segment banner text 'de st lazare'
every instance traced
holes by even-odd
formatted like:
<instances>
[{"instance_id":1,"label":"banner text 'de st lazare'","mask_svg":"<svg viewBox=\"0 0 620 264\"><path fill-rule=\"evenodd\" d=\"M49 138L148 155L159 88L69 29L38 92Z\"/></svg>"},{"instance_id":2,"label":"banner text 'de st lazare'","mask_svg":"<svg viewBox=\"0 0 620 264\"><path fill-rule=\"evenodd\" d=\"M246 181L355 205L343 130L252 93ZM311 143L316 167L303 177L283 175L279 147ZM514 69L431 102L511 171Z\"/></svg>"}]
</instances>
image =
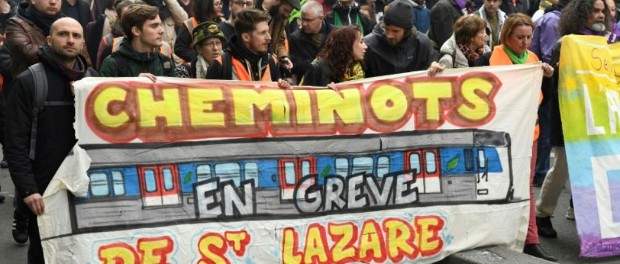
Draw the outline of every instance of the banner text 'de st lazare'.
<instances>
[{"instance_id":1,"label":"banner text 'de st lazare'","mask_svg":"<svg viewBox=\"0 0 620 264\"><path fill-rule=\"evenodd\" d=\"M441 251L444 243L439 235L445 224L445 220L436 215L417 216L409 222L400 218L387 218L380 222L373 219L366 220L360 226L352 222L330 222L326 224L314 223L309 225L305 231L290 227L283 228L281 236L281 249L282 262L288 264L311 263L374 262L399 262L404 259L413 260L421 256L425 257L434 255ZM168 235L158 237L138 237L135 246L127 243L113 243L101 246L98 250L98 258L103 263L161 263L166 263L177 246L173 238ZM196 251L199 256L198 264L235 263L227 256L232 255L243 258L247 251L247 247L258 238L252 237L245 229L235 231L213 232L202 234L192 249ZM300 232L306 233L300 236Z\"/></svg>"}]
</instances>

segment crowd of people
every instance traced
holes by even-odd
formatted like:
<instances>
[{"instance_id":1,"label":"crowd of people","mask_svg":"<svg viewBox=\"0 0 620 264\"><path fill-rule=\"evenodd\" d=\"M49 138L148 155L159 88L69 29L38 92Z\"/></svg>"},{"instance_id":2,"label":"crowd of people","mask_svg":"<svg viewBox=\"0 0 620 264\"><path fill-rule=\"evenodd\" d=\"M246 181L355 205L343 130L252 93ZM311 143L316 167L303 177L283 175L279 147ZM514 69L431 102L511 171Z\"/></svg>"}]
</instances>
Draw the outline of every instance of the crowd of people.
<instances>
[{"instance_id":1,"label":"crowd of people","mask_svg":"<svg viewBox=\"0 0 620 264\"><path fill-rule=\"evenodd\" d=\"M0 140L4 153L0 167L9 169L16 191L13 236L18 243L31 242L28 254L29 263L44 263L36 217L45 211L42 195L56 171L75 143L72 82L87 76L122 77L145 77L154 82L161 76L231 80L276 82L280 88L288 89L295 85L316 86L334 89L339 82L413 71L427 71L429 76L435 76L446 68L463 68L490 65L541 63L544 77L535 140L532 144L531 185L542 185L541 194L536 200L530 187L531 212L524 252L551 261L558 261L540 246L539 236L558 237L551 223L560 192L568 177L559 112L557 88L560 42L562 35L573 34L605 36L610 44L617 41L620 35L615 16L615 3L611 0L359 0L52 0L0 0L0 126ZM552 149L555 153L554 165L548 163ZM565 217L575 219L571 207Z\"/></svg>"}]
</instances>

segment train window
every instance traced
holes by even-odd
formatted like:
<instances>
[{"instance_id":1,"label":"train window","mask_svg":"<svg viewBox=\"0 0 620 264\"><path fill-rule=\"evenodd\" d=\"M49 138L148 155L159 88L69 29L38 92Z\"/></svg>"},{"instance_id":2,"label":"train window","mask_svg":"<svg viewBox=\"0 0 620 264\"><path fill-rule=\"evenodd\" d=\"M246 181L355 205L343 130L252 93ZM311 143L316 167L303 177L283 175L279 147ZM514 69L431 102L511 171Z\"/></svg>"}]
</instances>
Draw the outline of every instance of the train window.
<instances>
[{"instance_id":1,"label":"train window","mask_svg":"<svg viewBox=\"0 0 620 264\"><path fill-rule=\"evenodd\" d=\"M473 151L472 149L464 149L464 160L465 170L468 171L472 171L474 170L474 166Z\"/></svg>"},{"instance_id":2,"label":"train window","mask_svg":"<svg viewBox=\"0 0 620 264\"><path fill-rule=\"evenodd\" d=\"M259 178L258 177L259 173L258 171L258 167L257 163L253 162L249 163L246 163L244 167L245 167L245 180L247 180L254 179L255 187L257 187L259 182Z\"/></svg>"},{"instance_id":3,"label":"train window","mask_svg":"<svg viewBox=\"0 0 620 264\"><path fill-rule=\"evenodd\" d=\"M353 158L353 169L351 175L362 173L373 173L373 161L372 157L355 157L357 158Z\"/></svg>"},{"instance_id":4,"label":"train window","mask_svg":"<svg viewBox=\"0 0 620 264\"><path fill-rule=\"evenodd\" d=\"M164 168L162 171L163 174L164 188L167 191L174 189L174 178L171 169L167 168Z\"/></svg>"},{"instance_id":5,"label":"train window","mask_svg":"<svg viewBox=\"0 0 620 264\"><path fill-rule=\"evenodd\" d=\"M200 182L208 179L211 178L211 167L212 166L204 164L206 165L198 165L197 168L197 182Z\"/></svg>"},{"instance_id":6,"label":"train window","mask_svg":"<svg viewBox=\"0 0 620 264\"><path fill-rule=\"evenodd\" d=\"M145 170L144 171L144 179L146 187L146 192L153 192L157 191L157 185L156 181L155 172L153 169L147 169Z\"/></svg>"},{"instance_id":7,"label":"train window","mask_svg":"<svg viewBox=\"0 0 620 264\"><path fill-rule=\"evenodd\" d=\"M236 187L240 185L241 172L239 163L223 163L221 164L216 164L215 167L215 175L220 178L220 182L231 180L235 183Z\"/></svg>"},{"instance_id":8,"label":"train window","mask_svg":"<svg viewBox=\"0 0 620 264\"><path fill-rule=\"evenodd\" d=\"M344 177L349 175L348 171L349 163L347 158L337 158L335 162L335 172L336 174Z\"/></svg>"},{"instance_id":9,"label":"train window","mask_svg":"<svg viewBox=\"0 0 620 264\"><path fill-rule=\"evenodd\" d=\"M426 170L427 173L434 173L437 171L436 160L436 156L435 152L431 151L427 151L426 153L425 151Z\"/></svg>"},{"instance_id":10,"label":"train window","mask_svg":"<svg viewBox=\"0 0 620 264\"><path fill-rule=\"evenodd\" d=\"M385 156L379 156L377 160L377 177L383 177L384 175L389 173L389 165L390 167L389 161L389 157Z\"/></svg>"},{"instance_id":11,"label":"train window","mask_svg":"<svg viewBox=\"0 0 620 264\"><path fill-rule=\"evenodd\" d=\"M409 164L410 168L408 169L415 170L416 175L420 173L421 172L420 161L420 157L419 153L411 153L409 157Z\"/></svg>"},{"instance_id":12,"label":"train window","mask_svg":"<svg viewBox=\"0 0 620 264\"><path fill-rule=\"evenodd\" d=\"M303 160L301 164L301 175L302 177L311 174L311 165L310 161L306 160Z\"/></svg>"},{"instance_id":13,"label":"train window","mask_svg":"<svg viewBox=\"0 0 620 264\"><path fill-rule=\"evenodd\" d=\"M284 166L285 180L286 185L294 185L296 182L296 173L295 166L294 162L284 162Z\"/></svg>"},{"instance_id":14,"label":"train window","mask_svg":"<svg viewBox=\"0 0 620 264\"><path fill-rule=\"evenodd\" d=\"M486 157L484 150L485 149L479 149L478 152L478 165L479 169L485 169L487 164Z\"/></svg>"},{"instance_id":15,"label":"train window","mask_svg":"<svg viewBox=\"0 0 620 264\"><path fill-rule=\"evenodd\" d=\"M91 193L93 197L100 197L105 196L105 197L109 196L109 187L106 174L102 172L98 172L90 174L90 183Z\"/></svg>"},{"instance_id":16,"label":"train window","mask_svg":"<svg viewBox=\"0 0 620 264\"><path fill-rule=\"evenodd\" d=\"M125 195L124 179L122 171L113 170L112 173L112 184L114 192L114 195Z\"/></svg>"}]
</instances>

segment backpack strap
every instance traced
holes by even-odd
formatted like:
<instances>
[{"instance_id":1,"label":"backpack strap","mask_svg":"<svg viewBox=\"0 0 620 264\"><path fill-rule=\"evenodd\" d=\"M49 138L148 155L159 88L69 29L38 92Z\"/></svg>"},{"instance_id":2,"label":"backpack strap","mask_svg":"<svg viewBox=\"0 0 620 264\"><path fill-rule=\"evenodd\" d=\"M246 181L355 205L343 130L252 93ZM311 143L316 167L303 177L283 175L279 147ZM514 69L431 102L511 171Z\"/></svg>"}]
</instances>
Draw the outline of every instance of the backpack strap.
<instances>
[{"instance_id":1,"label":"backpack strap","mask_svg":"<svg viewBox=\"0 0 620 264\"><path fill-rule=\"evenodd\" d=\"M41 63L36 63L28 68L32 75L34 80L34 98L32 112L31 111L32 117L31 132L30 145L29 158L33 160L35 159L36 139L36 132L38 124L38 116L40 112L44 109L45 105L45 100L47 96L48 88L47 75L46 77L45 71Z\"/></svg>"},{"instance_id":2,"label":"backpack strap","mask_svg":"<svg viewBox=\"0 0 620 264\"><path fill-rule=\"evenodd\" d=\"M133 77L135 76L131 75L127 59L117 53L112 53L111 57L115 60L116 72L116 77Z\"/></svg>"},{"instance_id":3,"label":"backpack strap","mask_svg":"<svg viewBox=\"0 0 620 264\"><path fill-rule=\"evenodd\" d=\"M34 96L33 105L31 113L32 114L31 131L30 143L29 158L34 160L36 155L35 154L37 137L38 117L45 108L47 106L66 106L73 105L74 101L46 101L48 93L48 83L45 69L41 63L36 63L28 68L34 80Z\"/></svg>"},{"instance_id":4,"label":"backpack strap","mask_svg":"<svg viewBox=\"0 0 620 264\"><path fill-rule=\"evenodd\" d=\"M164 76L169 77L171 76L171 74L175 69L175 67L173 67L172 59L169 57L161 53L157 53L159 54L160 62L164 71ZM173 74L173 77L176 77L176 72L174 76Z\"/></svg>"}]
</instances>

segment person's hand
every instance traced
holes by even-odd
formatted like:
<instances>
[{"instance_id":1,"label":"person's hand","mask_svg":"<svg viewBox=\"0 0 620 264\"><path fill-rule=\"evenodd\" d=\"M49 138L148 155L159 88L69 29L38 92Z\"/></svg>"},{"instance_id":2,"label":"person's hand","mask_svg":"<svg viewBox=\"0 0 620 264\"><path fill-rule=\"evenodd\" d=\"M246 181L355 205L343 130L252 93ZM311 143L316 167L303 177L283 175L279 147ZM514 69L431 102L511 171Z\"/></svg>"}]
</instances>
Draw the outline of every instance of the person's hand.
<instances>
[{"instance_id":1,"label":"person's hand","mask_svg":"<svg viewBox=\"0 0 620 264\"><path fill-rule=\"evenodd\" d=\"M290 89L291 87L290 83L287 81L283 79L278 79L277 84L280 89Z\"/></svg>"},{"instance_id":2,"label":"person's hand","mask_svg":"<svg viewBox=\"0 0 620 264\"><path fill-rule=\"evenodd\" d=\"M290 70L293 68L293 64L289 57L281 57L280 60L281 66L282 66L287 69Z\"/></svg>"},{"instance_id":3,"label":"person's hand","mask_svg":"<svg viewBox=\"0 0 620 264\"><path fill-rule=\"evenodd\" d=\"M444 70L444 67L440 65L440 64L436 62L432 62L428 70L428 76L432 76L430 77L436 76L436 75Z\"/></svg>"},{"instance_id":4,"label":"person's hand","mask_svg":"<svg viewBox=\"0 0 620 264\"><path fill-rule=\"evenodd\" d=\"M331 82L326 86L330 89L335 91L339 91L339 90L336 85L336 83L332 82Z\"/></svg>"},{"instance_id":5,"label":"person's hand","mask_svg":"<svg viewBox=\"0 0 620 264\"><path fill-rule=\"evenodd\" d=\"M554 72L554 68L548 64L544 62L542 63L543 75L545 77L552 77Z\"/></svg>"},{"instance_id":6,"label":"person's hand","mask_svg":"<svg viewBox=\"0 0 620 264\"><path fill-rule=\"evenodd\" d=\"M140 77L145 77L149 79L153 82L156 82L157 78L156 76L150 73L141 73L137 76Z\"/></svg>"},{"instance_id":7,"label":"person's hand","mask_svg":"<svg viewBox=\"0 0 620 264\"><path fill-rule=\"evenodd\" d=\"M23 201L35 215L42 215L44 212L45 207L44 204L42 196L38 193L34 193L24 198Z\"/></svg>"}]
</instances>

